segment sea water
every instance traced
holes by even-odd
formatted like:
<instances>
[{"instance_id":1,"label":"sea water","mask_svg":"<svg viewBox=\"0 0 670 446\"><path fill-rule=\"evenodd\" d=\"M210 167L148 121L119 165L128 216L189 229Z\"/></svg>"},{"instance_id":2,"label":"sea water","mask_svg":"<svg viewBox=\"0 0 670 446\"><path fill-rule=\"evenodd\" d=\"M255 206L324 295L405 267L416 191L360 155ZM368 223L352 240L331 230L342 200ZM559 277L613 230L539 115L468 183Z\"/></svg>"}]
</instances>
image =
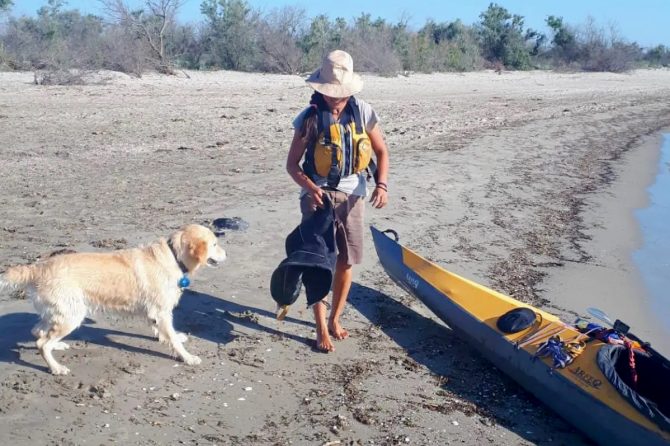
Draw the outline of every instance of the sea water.
<instances>
[{"instance_id":1,"label":"sea water","mask_svg":"<svg viewBox=\"0 0 670 446\"><path fill-rule=\"evenodd\" d=\"M651 311L658 317L668 336L670 337L670 133L663 134L659 167L655 182L648 188L649 200L649 206L635 212L642 233L643 241L641 248L633 253L633 260L641 272L642 278L650 296Z\"/></svg>"}]
</instances>

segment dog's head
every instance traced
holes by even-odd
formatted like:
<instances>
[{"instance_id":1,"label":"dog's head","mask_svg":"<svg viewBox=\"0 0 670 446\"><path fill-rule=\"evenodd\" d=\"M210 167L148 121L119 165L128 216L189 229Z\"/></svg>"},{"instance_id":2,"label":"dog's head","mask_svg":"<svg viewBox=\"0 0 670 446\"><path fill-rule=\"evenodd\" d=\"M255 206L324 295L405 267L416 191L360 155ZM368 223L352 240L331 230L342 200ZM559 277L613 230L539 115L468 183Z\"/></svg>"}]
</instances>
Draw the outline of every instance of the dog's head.
<instances>
[{"instance_id":1,"label":"dog's head","mask_svg":"<svg viewBox=\"0 0 670 446\"><path fill-rule=\"evenodd\" d=\"M196 271L199 267L204 265L212 267L216 267L226 259L226 252L219 244L216 236L211 230L201 225L192 224L183 227L171 236L170 240L178 260L182 262L191 273Z\"/></svg>"}]
</instances>

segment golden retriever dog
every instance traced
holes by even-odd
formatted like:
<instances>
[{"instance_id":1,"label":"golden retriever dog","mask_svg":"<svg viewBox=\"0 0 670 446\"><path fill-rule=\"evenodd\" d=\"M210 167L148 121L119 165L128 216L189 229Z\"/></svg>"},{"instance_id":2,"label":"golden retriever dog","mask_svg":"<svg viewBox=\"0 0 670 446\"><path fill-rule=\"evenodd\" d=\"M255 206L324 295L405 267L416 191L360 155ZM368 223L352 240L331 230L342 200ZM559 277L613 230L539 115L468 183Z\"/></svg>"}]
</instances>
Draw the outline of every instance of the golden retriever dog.
<instances>
[{"instance_id":1,"label":"golden retriever dog","mask_svg":"<svg viewBox=\"0 0 670 446\"><path fill-rule=\"evenodd\" d=\"M53 375L67 375L70 369L55 361L52 350L63 350L69 347L62 339L82 324L86 316L97 310L107 310L147 317L159 340L168 343L180 358L189 365L195 365L201 362L200 358L187 352L183 345L187 338L185 334L176 332L173 326L172 312L189 281L188 277L203 265L216 266L226 259L226 251L218 245L217 238L212 231L203 226L194 224L182 227L167 239L161 239L145 247L120 250L104 253L68 253L54 256L30 265L11 267L0 275L0 288L24 288L42 318L32 330L38 349Z\"/></svg>"}]
</instances>

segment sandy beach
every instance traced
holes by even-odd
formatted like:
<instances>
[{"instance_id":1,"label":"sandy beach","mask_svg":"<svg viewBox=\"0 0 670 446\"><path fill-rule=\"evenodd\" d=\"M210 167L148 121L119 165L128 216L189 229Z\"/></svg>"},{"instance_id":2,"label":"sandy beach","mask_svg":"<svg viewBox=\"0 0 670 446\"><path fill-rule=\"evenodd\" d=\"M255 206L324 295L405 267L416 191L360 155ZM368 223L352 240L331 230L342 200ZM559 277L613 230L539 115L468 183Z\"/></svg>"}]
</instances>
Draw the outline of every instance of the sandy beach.
<instances>
[{"instance_id":1,"label":"sandy beach","mask_svg":"<svg viewBox=\"0 0 670 446\"><path fill-rule=\"evenodd\" d=\"M139 79L103 72L91 86L34 86L32 73L0 73L0 268L33 261L61 248L91 251L131 247L156 240L185 223L208 223L219 217L239 217L250 224L245 231L227 231L223 239L230 259L219 269L207 269L197 276L175 312L175 325L192 336L187 347L204 361L195 368L176 361L142 321L97 314L70 337L72 348L56 355L73 370L69 377L50 376L29 333L37 318L31 303L7 292L0 294L0 444L25 445L125 444L322 445L464 444L469 445L588 444L588 440L477 354L419 302L394 285L379 265L368 233L365 263L355 270L354 286L342 321L353 337L337 343L334 354L313 351L314 323L303 296L284 322L276 322L269 290L269 276L284 256L284 238L300 220L298 190L284 169L293 118L306 104L311 92L300 77L226 72L189 72L170 77L149 74ZM414 75L392 78L366 76L362 96L379 113L391 156L389 206L381 210L366 208L367 223L398 231L403 244L461 275L571 320L593 305L623 319L667 354L669 338L645 301L645 290L629 256L641 242L632 211L647 204L645 192L657 170L660 131L670 129L670 70L645 70L626 74L521 72Z\"/></svg>"}]
</instances>

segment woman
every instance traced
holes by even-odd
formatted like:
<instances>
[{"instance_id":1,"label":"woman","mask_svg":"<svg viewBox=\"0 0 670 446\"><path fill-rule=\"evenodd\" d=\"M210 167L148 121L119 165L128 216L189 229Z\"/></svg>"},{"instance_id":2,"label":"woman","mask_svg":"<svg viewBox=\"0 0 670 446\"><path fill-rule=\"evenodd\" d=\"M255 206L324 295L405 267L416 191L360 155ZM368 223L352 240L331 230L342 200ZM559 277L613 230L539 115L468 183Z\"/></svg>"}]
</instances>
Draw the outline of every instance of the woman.
<instances>
[{"instance_id":1,"label":"woman","mask_svg":"<svg viewBox=\"0 0 670 446\"><path fill-rule=\"evenodd\" d=\"M388 152L376 114L369 104L353 96L362 90L363 81L353 70L353 60L349 54L339 49L328 54L321 66L305 82L315 90L308 107L296 117L293 123L294 133L286 164L287 171L296 183L302 187L301 200L301 210L304 218L323 205L323 195L328 195L334 206L337 252L337 259L333 283L333 297L330 315L326 324L326 305L322 300L313 305L317 336L317 349L327 352L335 350L330 335L338 340L345 339L349 334L339 323L352 282L352 265L362 263L364 226L364 199L368 195L367 179L374 166L370 156L374 153L376 159L375 186L370 199L373 208L383 208L387 203Z\"/></svg>"}]
</instances>

